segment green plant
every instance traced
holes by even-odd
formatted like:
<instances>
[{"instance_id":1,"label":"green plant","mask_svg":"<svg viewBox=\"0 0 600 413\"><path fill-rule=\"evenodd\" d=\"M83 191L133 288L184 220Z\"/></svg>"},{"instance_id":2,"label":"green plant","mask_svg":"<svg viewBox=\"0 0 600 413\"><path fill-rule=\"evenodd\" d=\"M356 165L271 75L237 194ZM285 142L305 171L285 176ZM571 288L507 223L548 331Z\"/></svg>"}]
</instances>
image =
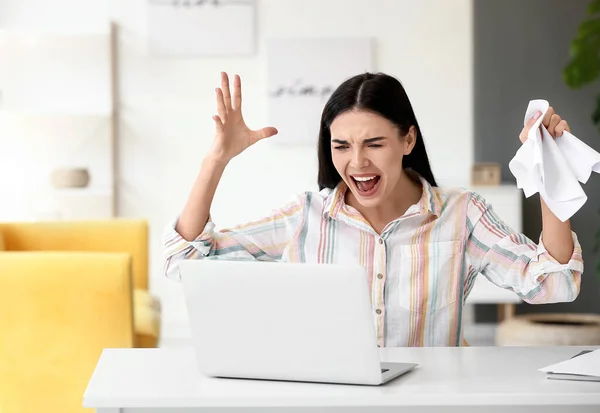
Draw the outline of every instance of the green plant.
<instances>
[{"instance_id":1,"label":"green plant","mask_svg":"<svg viewBox=\"0 0 600 413\"><path fill-rule=\"evenodd\" d=\"M569 87L573 89L578 89L586 85L591 84L597 80L600 74L600 0L594 0L588 5L587 12L587 19L580 24L578 29L577 36L572 41L570 47L570 60L567 65L563 68L562 75L564 83ZM591 119L597 130L600 132L600 92L596 98L596 105L591 115ZM595 238L594 253L600 252L600 229L595 233ZM596 272L598 277L600 277L600 258L597 263Z\"/></svg>"}]
</instances>

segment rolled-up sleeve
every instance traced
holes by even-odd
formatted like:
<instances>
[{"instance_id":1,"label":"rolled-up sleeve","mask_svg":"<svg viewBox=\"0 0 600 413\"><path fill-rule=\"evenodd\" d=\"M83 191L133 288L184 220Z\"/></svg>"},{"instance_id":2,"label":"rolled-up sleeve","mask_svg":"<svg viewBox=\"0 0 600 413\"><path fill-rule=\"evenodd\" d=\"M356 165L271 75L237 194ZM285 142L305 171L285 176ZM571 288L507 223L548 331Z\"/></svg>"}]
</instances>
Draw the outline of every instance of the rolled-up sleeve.
<instances>
[{"instance_id":1,"label":"rolled-up sleeve","mask_svg":"<svg viewBox=\"0 0 600 413\"><path fill-rule=\"evenodd\" d=\"M571 258L566 264L561 264L549 254L543 243L541 234L537 244L524 235L513 230L496 214L491 205L487 204L481 196L473 194L470 202L467 221L470 234L467 241L467 257L473 268L497 286L513 291L526 302L533 304L564 302L572 302L578 295L580 290L581 276L584 268L581 247L576 235L572 232L574 248Z\"/></svg>"},{"instance_id":2,"label":"rolled-up sleeve","mask_svg":"<svg viewBox=\"0 0 600 413\"><path fill-rule=\"evenodd\" d=\"M194 241L186 241L176 230L177 218L165 228L163 239L164 243L163 254L163 272L166 277L179 280L178 262L187 259L201 259L209 257L216 257L226 259L236 259L270 261L280 260L285 249L296 233L303 225L306 195L298 197L281 208L275 210L270 214L261 219L227 229L217 231L214 223L210 219L200 235Z\"/></svg>"}]
</instances>

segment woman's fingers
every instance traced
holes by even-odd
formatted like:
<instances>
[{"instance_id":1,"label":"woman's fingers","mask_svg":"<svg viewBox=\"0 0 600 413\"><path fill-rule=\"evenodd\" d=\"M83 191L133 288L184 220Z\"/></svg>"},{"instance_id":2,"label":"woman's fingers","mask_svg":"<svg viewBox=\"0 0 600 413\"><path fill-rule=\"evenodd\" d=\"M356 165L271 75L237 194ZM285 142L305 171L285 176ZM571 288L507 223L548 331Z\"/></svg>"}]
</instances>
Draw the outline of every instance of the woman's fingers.
<instances>
[{"instance_id":1,"label":"woman's fingers","mask_svg":"<svg viewBox=\"0 0 600 413\"><path fill-rule=\"evenodd\" d=\"M272 127L266 127L259 130L254 130L250 132L250 135L253 141L258 141L275 135L279 132L276 128Z\"/></svg>"},{"instance_id":2,"label":"woman's fingers","mask_svg":"<svg viewBox=\"0 0 600 413\"><path fill-rule=\"evenodd\" d=\"M216 96L217 112L220 119L223 123L225 121L227 114L227 110L225 104L222 89L218 88L214 91L216 91Z\"/></svg>"},{"instance_id":3,"label":"woman's fingers","mask_svg":"<svg viewBox=\"0 0 600 413\"><path fill-rule=\"evenodd\" d=\"M234 78L234 98L233 109L238 110L242 109L241 108L242 99L241 84L241 80L239 76L240 75L235 75Z\"/></svg>"},{"instance_id":4,"label":"woman's fingers","mask_svg":"<svg viewBox=\"0 0 600 413\"><path fill-rule=\"evenodd\" d=\"M562 120L556 125L555 130L555 137L559 137L563 135L564 131L569 131L570 133L570 129L568 124L567 121L563 120Z\"/></svg>"},{"instance_id":5,"label":"woman's fingers","mask_svg":"<svg viewBox=\"0 0 600 413\"><path fill-rule=\"evenodd\" d=\"M222 132L223 128L223 123L220 117L216 115L215 115L212 117L215 123L216 130L220 132Z\"/></svg>"},{"instance_id":6,"label":"woman's fingers","mask_svg":"<svg viewBox=\"0 0 600 413\"><path fill-rule=\"evenodd\" d=\"M547 128L547 129L551 136L555 137L557 136L556 131L556 127L562 120L559 115L555 114L550 118L550 120L549 124Z\"/></svg>"},{"instance_id":7,"label":"woman's fingers","mask_svg":"<svg viewBox=\"0 0 600 413\"><path fill-rule=\"evenodd\" d=\"M551 105L546 112L542 121L543 126L545 126L547 130L548 129L552 116L556 113Z\"/></svg>"},{"instance_id":8,"label":"woman's fingers","mask_svg":"<svg viewBox=\"0 0 600 413\"><path fill-rule=\"evenodd\" d=\"M535 116L530 117L525 124L519 136L520 139L523 144L527 139L528 135L528 134L530 130L541 114L541 113L542 112L538 111L533 115Z\"/></svg>"},{"instance_id":9,"label":"woman's fingers","mask_svg":"<svg viewBox=\"0 0 600 413\"><path fill-rule=\"evenodd\" d=\"M559 116L552 107L549 107L542 120L542 124L547 130L550 135L555 138L562 136L565 130L571 132L568 123ZM534 116L528 119L519 137L522 142L525 143L529 131L542 112L537 111Z\"/></svg>"},{"instance_id":10,"label":"woman's fingers","mask_svg":"<svg viewBox=\"0 0 600 413\"><path fill-rule=\"evenodd\" d=\"M223 94L223 98L226 110L228 111L232 109L231 102L231 96L228 76L226 72L222 72L221 77L221 87Z\"/></svg>"}]
</instances>

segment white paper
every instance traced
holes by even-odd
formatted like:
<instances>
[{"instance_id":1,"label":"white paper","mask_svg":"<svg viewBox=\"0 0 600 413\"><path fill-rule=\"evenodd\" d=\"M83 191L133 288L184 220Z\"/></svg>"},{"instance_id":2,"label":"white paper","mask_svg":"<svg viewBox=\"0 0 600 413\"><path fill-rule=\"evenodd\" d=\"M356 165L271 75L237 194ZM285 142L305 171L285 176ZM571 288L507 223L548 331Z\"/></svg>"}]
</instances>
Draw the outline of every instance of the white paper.
<instances>
[{"instance_id":1,"label":"white paper","mask_svg":"<svg viewBox=\"0 0 600 413\"><path fill-rule=\"evenodd\" d=\"M579 182L586 183L592 172L600 173L600 154L566 130L561 137L553 138L542 124L542 120L549 107L548 100L531 100L527 109L524 122L531 118L539 110L542 114L530 130L526 141L519 149L509 164L509 168L516 179L518 188L523 189L526 198L539 192L551 211L563 222L573 216L587 201L587 197Z\"/></svg>"},{"instance_id":2,"label":"white paper","mask_svg":"<svg viewBox=\"0 0 600 413\"><path fill-rule=\"evenodd\" d=\"M255 50L255 0L147 0L147 21L148 39L151 53L159 55L246 56L254 54Z\"/></svg>"},{"instance_id":3,"label":"white paper","mask_svg":"<svg viewBox=\"0 0 600 413\"><path fill-rule=\"evenodd\" d=\"M600 350L595 350L595 351L578 356L568 360L564 361L539 369L539 371L551 373L583 375L600 377Z\"/></svg>"}]
</instances>

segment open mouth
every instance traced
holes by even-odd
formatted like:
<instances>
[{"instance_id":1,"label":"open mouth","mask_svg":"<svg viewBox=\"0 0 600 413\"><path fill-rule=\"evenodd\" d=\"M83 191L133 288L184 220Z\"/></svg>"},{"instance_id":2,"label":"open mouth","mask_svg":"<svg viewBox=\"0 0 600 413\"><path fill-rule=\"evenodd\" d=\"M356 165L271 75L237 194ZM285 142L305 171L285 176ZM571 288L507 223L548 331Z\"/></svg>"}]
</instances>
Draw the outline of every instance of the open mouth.
<instances>
[{"instance_id":1,"label":"open mouth","mask_svg":"<svg viewBox=\"0 0 600 413\"><path fill-rule=\"evenodd\" d=\"M378 175L373 175L371 176L360 176L362 177L355 176L351 176L353 182L360 196L365 196L365 197L374 195L376 193L381 177Z\"/></svg>"}]
</instances>

